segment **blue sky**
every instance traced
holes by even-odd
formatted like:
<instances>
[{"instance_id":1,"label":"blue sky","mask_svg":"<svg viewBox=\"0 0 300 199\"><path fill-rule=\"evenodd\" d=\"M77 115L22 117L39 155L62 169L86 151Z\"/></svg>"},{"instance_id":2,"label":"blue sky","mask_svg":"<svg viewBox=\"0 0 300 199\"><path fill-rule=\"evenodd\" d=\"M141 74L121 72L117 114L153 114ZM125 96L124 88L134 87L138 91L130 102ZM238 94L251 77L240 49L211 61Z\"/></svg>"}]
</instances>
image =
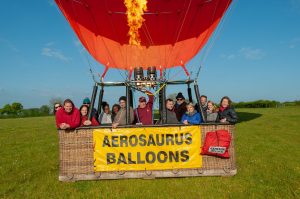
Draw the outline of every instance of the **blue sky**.
<instances>
[{"instance_id":1,"label":"blue sky","mask_svg":"<svg viewBox=\"0 0 300 199\"><path fill-rule=\"evenodd\" d=\"M300 0L277 0L271 1L251 0L235 0L221 27L214 36L213 44L205 60L200 52L187 66L196 68L203 62L199 80L200 91L216 102L224 95L228 95L235 101L246 101L260 99L267 99L283 101L300 100ZM28 1L1 1L0 13L0 106L17 101L22 103L25 108L38 107L44 104L49 104L49 100L54 97L71 98L78 107L85 96L90 96L93 83L89 69L88 59L95 74L103 72L103 67L92 59L81 46L71 28L52 0L34 0ZM122 92L113 89L105 91L107 95L105 99L114 104ZM107 75L107 79L114 80L123 80L117 70L110 70ZM185 94L184 87L172 87L168 89L168 93L172 93L182 89Z\"/></svg>"}]
</instances>

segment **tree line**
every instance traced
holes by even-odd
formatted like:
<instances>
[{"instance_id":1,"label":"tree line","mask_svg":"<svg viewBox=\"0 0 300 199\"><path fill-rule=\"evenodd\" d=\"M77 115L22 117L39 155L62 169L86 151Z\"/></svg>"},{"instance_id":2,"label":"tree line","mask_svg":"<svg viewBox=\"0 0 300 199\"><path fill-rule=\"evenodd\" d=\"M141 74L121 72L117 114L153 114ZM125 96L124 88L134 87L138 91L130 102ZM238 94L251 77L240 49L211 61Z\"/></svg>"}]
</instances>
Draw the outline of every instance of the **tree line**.
<instances>
[{"instance_id":1,"label":"tree line","mask_svg":"<svg viewBox=\"0 0 300 199\"><path fill-rule=\"evenodd\" d=\"M278 101L272 100L255 100L257 101L243 102L233 103L233 106L236 108L273 108L289 106L300 106L300 100L291 102L284 102L282 103Z\"/></svg>"},{"instance_id":2,"label":"tree line","mask_svg":"<svg viewBox=\"0 0 300 199\"><path fill-rule=\"evenodd\" d=\"M22 104L19 102L14 102L11 104L7 104L3 106L0 110L0 119L3 118L9 118L26 117L30 117L47 116L51 115L53 112L53 106L56 102L61 103L64 101L60 98L54 98L49 101L49 105L43 105L39 108L34 108L24 109ZM243 102L233 103L234 108L273 108L289 106L300 106L300 100L298 100L290 102L284 102L282 103L278 101L270 100L255 100L257 101Z\"/></svg>"},{"instance_id":3,"label":"tree line","mask_svg":"<svg viewBox=\"0 0 300 199\"><path fill-rule=\"evenodd\" d=\"M22 104L18 102L13 102L15 103L3 105L3 108L0 109L0 118L8 118L27 117L33 117L42 116L46 116L51 114L51 110L49 106L47 105L43 105L39 108L34 108L24 109Z\"/></svg>"},{"instance_id":4,"label":"tree line","mask_svg":"<svg viewBox=\"0 0 300 199\"><path fill-rule=\"evenodd\" d=\"M48 116L52 114L53 114L53 105L56 103L62 103L63 100L60 98L53 98L49 100L49 105L42 105L41 107L37 108L32 108L24 109L23 105L19 102L14 102L11 104L6 104L1 108L0 109L0 119L3 118L10 118L27 117L31 117Z\"/></svg>"}]
</instances>

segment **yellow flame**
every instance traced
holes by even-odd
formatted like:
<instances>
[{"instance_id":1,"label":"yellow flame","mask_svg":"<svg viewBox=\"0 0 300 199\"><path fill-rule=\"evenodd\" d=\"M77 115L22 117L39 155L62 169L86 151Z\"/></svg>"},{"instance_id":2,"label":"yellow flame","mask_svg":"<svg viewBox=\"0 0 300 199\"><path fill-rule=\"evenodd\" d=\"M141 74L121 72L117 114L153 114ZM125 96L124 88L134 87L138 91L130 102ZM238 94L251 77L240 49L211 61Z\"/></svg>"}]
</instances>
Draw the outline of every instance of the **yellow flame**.
<instances>
[{"instance_id":1,"label":"yellow flame","mask_svg":"<svg viewBox=\"0 0 300 199\"><path fill-rule=\"evenodd\" d=\"M147 0L124 0L124 3L127 9L126 13L127 15L127 23L129 27L128 36L129 34L129 44L132 45L140 46L141 42L139 31L139 30L142 26L142 24L145 20L143 17L145 11L147 11Z\"/></svg>"}]
</instances>

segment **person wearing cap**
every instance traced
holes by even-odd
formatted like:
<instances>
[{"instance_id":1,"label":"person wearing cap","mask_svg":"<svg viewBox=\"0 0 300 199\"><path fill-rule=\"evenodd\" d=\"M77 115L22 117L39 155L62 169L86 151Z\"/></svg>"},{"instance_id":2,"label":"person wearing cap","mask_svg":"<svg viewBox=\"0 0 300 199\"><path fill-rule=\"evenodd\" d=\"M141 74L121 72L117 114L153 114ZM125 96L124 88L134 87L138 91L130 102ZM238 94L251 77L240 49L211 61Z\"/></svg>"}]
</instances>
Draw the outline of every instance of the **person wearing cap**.
<instances>
[{"instance_id":1,"label":"person wearing cap","mask_svg":"<svg viewBox=\"0 0 300 199\"><path fill-rule=\"evenodd\" d=\"M74 129L80 126L80 114L79 110L75 107L73 102L69 99L66 99L63 104L63 107L59 109L56 113L56 124L57 128L62 129Z\"/></svg>"},{"instance_id":2,"label":"person wearing cap","mask_svg":"<svg viewBox=\"0 0 300 199\"><path fill-rule=\"evenodd\" d=\"M181 121L181 119L184 114L187 110L186 105L188 104L185 102L185 98L181 92L179 92L176 97L175 111L176 115L178 121Z\"/></svg>"},{"instance_id":3,"label":"person wearing cap","mask_svg":"<svg viewBox=\"0 0 300 199\"><path fill-rule=\"evenodd\" d=\"M83 99L82 105L86 105L86 106L90 107L91 102L89 98L87 97ZM98 114L97 110L93 107L92 112L92 117L98 118Z\"/></svg>"},{"instance_id":4,"label":"person wearing cap","mask_svg":"<svg viewBox=\"0 0 300 199\"><path fill-rule=\"evenodd\" d=\"M188 103L187 106L187 111L182 117L181 121L182 123L187 125L188 124L199 124L203 121L201 116L195 109L195 107L193 103Z\"/></svg>"},{"instance_id":5,"label":"person wearing cap","mask_svg":"<svg viewBox=\"0 0 300 199\"><path fill-rule=\"evenodd\" d=\"M139 99L139 103L138 107L134 110L134 113L135 123L140 123L144 125L152 125L153 123L153 118L152 111L153 107L154 97L151 93L147 91L146 93L148 96L148 102L147 102L145 97L143 96L142 95Z\"/></svg>"},{"instance_id":6,"label":"person wearing cap","mask_svg":"<svg viewBox=\"0 0 300 199\"><path fill-rule=\"evenodd\" d=\"M126 98L125 96L121 96L119 99L119 103L120 107L121 107L119 111L116 115L113 122L112 127L115 128L120 125L126 125ZM130 109L130 124L132 124L134 120L134 116L132 107L128 108Z\"/></svg>"}]
</instances>

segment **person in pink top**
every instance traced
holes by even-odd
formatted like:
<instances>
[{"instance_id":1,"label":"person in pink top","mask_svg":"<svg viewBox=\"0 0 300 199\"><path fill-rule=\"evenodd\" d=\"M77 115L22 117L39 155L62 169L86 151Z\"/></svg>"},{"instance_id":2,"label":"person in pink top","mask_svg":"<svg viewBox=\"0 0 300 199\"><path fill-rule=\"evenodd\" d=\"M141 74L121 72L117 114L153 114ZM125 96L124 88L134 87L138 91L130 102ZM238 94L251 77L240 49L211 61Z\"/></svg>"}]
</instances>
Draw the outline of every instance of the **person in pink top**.
<instances>
[{"instance_id":1,"label":"person in pink top","mask_svg":"<svg viewBox=\"0 0 300 199\"><path fill-rule=\"evenodd\" d=\"M139 103L138 108L135 109L134 112L135 123L139 123L145 125L152 125L153 123L152 110L153 106L154 98L153 94L148 91L145 93L147 94L149 99L148 102L147 102L145 97L143 96L139 98Z\"/></svg>"},{"instance_id":2,"label":"person in pink top","mask_svg":"<svg viewBox=\"0 0 300 199\"><path fill-rule=\"evenodd\" d=\"M63 108L59 109L56 113L56 124L57 128L62 129L74 129L80 126L80 122L81 122L80 118L80 114L79 110L75 107L73 102L69 99L66 99L63 104Z\"/></svg>"}]
</instances>

